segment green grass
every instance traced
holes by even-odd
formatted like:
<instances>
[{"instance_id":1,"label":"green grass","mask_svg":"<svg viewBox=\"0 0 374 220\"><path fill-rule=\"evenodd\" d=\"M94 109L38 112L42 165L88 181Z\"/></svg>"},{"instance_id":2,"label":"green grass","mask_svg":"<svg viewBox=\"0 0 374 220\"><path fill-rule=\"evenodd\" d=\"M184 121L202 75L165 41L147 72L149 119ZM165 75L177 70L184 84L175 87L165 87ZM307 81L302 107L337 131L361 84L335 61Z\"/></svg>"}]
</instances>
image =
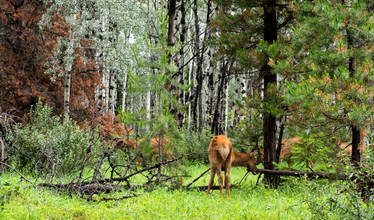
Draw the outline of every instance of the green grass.
<instances>
[{"instance_id":1,"label":"green grass","mask_svg":"<svg viewBox=\"0 0 374 220\"><path fill-rule=\"evenodd\" d=\"M1 177L0 198L0 219L316 219L307 202L311 199L324 200L325 196L315 184L299 179L294 178L285 182L277 189L267 189L261 184L255 187L256 176L250 175L246 183L237 188L231 189L231 195L221 197L216 189L210 196L201 191L189 191L181 190L169 191L163 188L159 188L151 192L140 191L135 192L141 196L120 201L96 202L88 202L75 195L71 196L56 193L46 189L35 189L29 184L20 181L18 176L5 174ZM185 185L208 168L204 166L191 166L186 168L191 174L191 178L185 179ZM246 171L240 168L233 168L231 174L232 184L238 183ZM325 181L318 181L317 185L325 185L325 189L333 191L335 183L329 183ZM193 185L207 185L209 174L207 174ZM332 212L329 219L339 219Z\"/></svg>"}]
</instances>

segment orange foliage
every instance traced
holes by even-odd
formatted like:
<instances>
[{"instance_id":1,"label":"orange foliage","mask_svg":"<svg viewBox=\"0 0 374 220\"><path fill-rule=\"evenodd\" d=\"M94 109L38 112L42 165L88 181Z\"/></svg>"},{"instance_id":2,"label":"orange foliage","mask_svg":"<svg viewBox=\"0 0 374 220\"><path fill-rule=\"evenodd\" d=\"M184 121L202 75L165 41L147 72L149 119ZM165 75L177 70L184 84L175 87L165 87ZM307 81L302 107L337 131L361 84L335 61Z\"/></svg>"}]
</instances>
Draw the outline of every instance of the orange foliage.
<instances>
[{"instance_id":1,"label":"orange foliage","mask_svg":"<svg viewBox=\"0 0 374 220\"><path fill-rule=\"evenodd\" d=\"M46 32L40 33L38 23L46 9L42 1L36 0L21 1L13 0L6 1L0 0L0 24L3 29L3 39L0 43L0 86L0 105L3 111L10 109L17 109L17 115L21 116L29 111L31 105L35 104L39 98L44 102L54 107L57 113L62 113L63 103L63 79L57 77L56 82L51 82L50 75L43 74L49 65L48 59L52 57L57 41L57 36L68 36L70 30L69 25L64 22L64 18L60 15L55 15L51 21L52 25ZM85 118L94 104L93 99L96 86L100 84L100 76L94 69L94 62L88 56L86 65L82 64L82 59L78 58L74 64L72 72L71 104L71 114L72 118L80 121Z\"/></svg>"}]
</instances>

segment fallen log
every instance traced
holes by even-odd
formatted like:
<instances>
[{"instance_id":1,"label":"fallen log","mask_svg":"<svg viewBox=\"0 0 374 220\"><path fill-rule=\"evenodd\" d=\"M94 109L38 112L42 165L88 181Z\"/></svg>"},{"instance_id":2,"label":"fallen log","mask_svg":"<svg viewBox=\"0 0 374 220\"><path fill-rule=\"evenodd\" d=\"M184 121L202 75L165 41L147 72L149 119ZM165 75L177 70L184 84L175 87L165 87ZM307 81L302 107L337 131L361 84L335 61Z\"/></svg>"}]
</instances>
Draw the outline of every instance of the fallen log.
<instances>
[{"instance_id":1,"label":"fallen log","mask_svg":"<svg viewBox=\"0 0 374 220\"><path fill-rule=\"evenodd\" d=\"M280 170L259 169L258 169L258 173L261 175L262 174L272 175L287 176L301 177L305 176L311 179L318 178L324 179L341 180L346 180L350 179L348 175L344 174L331 173L317 172L298 171Z\"/></svg>"}]
</instances>

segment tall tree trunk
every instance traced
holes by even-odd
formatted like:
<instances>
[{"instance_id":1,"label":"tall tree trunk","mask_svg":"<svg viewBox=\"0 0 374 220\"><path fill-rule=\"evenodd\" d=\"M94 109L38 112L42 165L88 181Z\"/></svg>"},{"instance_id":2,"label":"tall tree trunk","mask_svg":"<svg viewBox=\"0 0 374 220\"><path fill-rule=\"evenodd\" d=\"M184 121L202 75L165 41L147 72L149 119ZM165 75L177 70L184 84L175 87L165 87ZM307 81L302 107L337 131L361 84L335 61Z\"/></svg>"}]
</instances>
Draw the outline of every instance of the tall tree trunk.
<instances>
[{"instance_id":1,"label":"tall tree trunk","mask_svg":"<svg viewBox=\"0 0 374 220\"><path fill-rule=\"evenodd\" d=\"M168 17L168 25L167 40L167 44L170 48L171 47L175 45L174 41L175 29L176 7L176 0L168 0L168 11L167 9ZM171 73L167 73L168 77L166 83L166 87L168 91L172 94L176 96L178 96L178 92L177 88L170 82L177 76ZM177 106L172 105L171 103L169 107L171 114L175 116L174 117L178 125L181 125L182 123L180 119L180 114L178 111ZM169 55L168 62L170 64L174 63L179 63L178 59L177 61L178 56L173 55L175 54L170 53Z\"/></svg>"},{"instance_id":2,"label":"tall tree trunk","mask_svg":"<svg viewBox=\"0 0 374 220\"><path fill-rule=\"evenodd\" d=\"M128 71L125 71L124 78L122 84L123 82L122 93L122 111L125 111L127 107L126 104L127 94L128 96L127 91L128 79L129 75ZM125 47L128 43L131 35L131 30L129 30L125 37ZM125 69L127 70L127 66Z\"/></svg>"},{"instance_id":3,"label":"tall tree trunk","mask_svg":"<svg viewBox=\"0 0 374 220\"><path fill-rule=\"evenodd\" d=\"M352 149L351 162L354 164L358 164L361 160L361 156L359 148L359 145L361 137L361 132L359 128L355 125L351 125L352 137ZM349 57L348 68L350 75L351 78L353 78L355 74L355 70L354 63L355 62L354 57ZM351 50L353 46L353 37L351 32L350 32L347 27L346 33L347 31L348 50Z\"/></svg>"},{"instance_id":4,"label":"tall tree trunk","mask_svg":"<svg viewBox=\"0 0 374 220\"><path fill-rule=\"evenodd\" d=\"M151 119L151 91L147 91L146 98L146 118L148 121L149 122ZM151 123L146 123L146 127L145 127L148 132L150 129L150 124Z\"/></svg>"},{"instance_id":5,"label":"tall tree trunk","mask_svg":"<svg viewBox=\"0 0 374 220\"><path fill-rule=\"evenodd\" d=\"M263 127L264 131L264 169L274 169L273 161L276 161L276 117L268 109L264 109ZM270 44L272 44L277 41L277 28L276 5L276 0L265 0L263 5L264 11L264 40ZM273 73L271 68L268 64L268 58L266 58L265 63L263 67L264 83L264 102L271 102L274 96L271 91L275 87L276 89L277 78L276 74ZM272 186L276 187L279 183L279 176L273 176L265 175L264 178L266 182Z\"/></svg>"},{"instance_id":6,"label":"tall tree trunk","mask_svg":"<svg viewBox=\"0 0 374 220\"><path fill-rule=\"evenodd\" d=\"M128 73L125 73L123 81L122 94L122 111L125 111L127 107L126 105L127 91L127 85Z\"/></svg>"},{"instance_id":7,"label":"tall tree trunk","mask_svg":"<svg viewBox=\"0 0 374 220\"><path fill-rule=\"evenodd\" d=\"M163 161L162 155L163 151L163 145L162 147L163 140L163 136L161 133L159 136L158 148L159 152L159 163L157 177L157 182L160 182L161 175L162 169L162 165L161 165Z\"/></svg>"},{"instance_id":8,"label":"tall tree trunk","mask_svg":"<svg viewBox=\"0 0 374 220\"><path fill-rule=\"evenodd\" d=\"M193 3L194 22L195 30L195 43L194 50L196 55L197 53L196 60L196 83L197 83L195 92L194 96L194 100L192 104L192 111L193 119L196 123L196 128L199 128L198 118L198 114L197 110L199 103L198 103L200 98L202 85L202 62L200 52L200 34L199 21L197 4L197 0L194 0Z\"/></svg>"},{"instance_id":9,"label":"tall tree trunk","mask_svg":"<svg viewBox=\"0 0 374 220\"><path fill-rule=\"evenodd\" d=\"M208 26L206 25L204 33L204 37L200 51L200 47L199 49L200 43L200 32L198 16L197 4L197 0L194 0L194 4L193 8L195 19L195 49L197 56L196 78L197 84L194 103L192 112L194 113L194 119L197 120L197 127L199 134L202 130L202 117L203 119L202 110L203 106L202 105L202 87L204 78L203 71L203 65L205 49L206 45L206 41L209 36ZM210 16L212 11L211 7L212 3L211 0L208 0L207 5L206 24L210 23Z\"/></svg>"},{"instance_id":10,"label":"tall tree trunk","mask_svg":"<svg viewBox=\"0 0 374 220\"><path fill-rule=\"evenodd\" d=\"M115 114L117 106L117 73L116 71L112 71L110 75L110 80L109 97L109 102L110 112L113 114Z\"/></svg>"},{"instance_id":11,"label":"tall tree trunk","mask_svg":"<svg viewBox=\"0 0 374 220\"><path fill-rule=\"evenodd\" d=\"M213 114L214 97L215 85L216 85L214 79L215 81L214 72L214 65L212 59L212 53L213 53L212 49L209 49L208 52L208 61L209 61L207 73L208 83L207 81L208 91L207 110L207 123L208 121L207 127L211 127L212 126L213 118L212 116Z\"/></svg>"},{"instance_id":12,"label":"tall tree trunk","mask_svg":"<svg viewBox=\"0 0 374 220\"><path fill-rule=\"evenodd\" d=\"M64 83L64 121L65 121L69 118L70 110L70 104L71 86L71 80L72 74L71 72L73 63L71 62L72 63L68 62L65 68ZM69 46L70 48L74 48L74 35L73 30L70 30L69 39ZM65 55L69 56L73 56L73 52L71 52L75 50L68 50L71 51L67 53L70 53ZM73 15L74 19L76 19L75 15L74 17Z\"/></svg>"},{"instance_id":13,"label":"tall tree trunk","mask_svg":"<svg viewBox=\"0 0 374 220\"><path fill-rule=\"evenodd\" d=\"M192 88L190 88L189 90L188 101L189 99L188 112L188 119L187 126L189 130L191 126L192 114ZM190 69L188 75L188 83L190 86L192 81L192 77L194 66L194 62L191 62Z\"/></svg>"},{"instance_id":14,"label":"tall tree trunk","mask_svg":"<svg viewBox=\"0 0 374 220\"><path fill-rule=\"evenodd\" d=\"M227 77L226 84L225 105L225 119L224 130L224 134L227 135L228 123L229 104L229 97L230 81L230 77Z\"/></svg>"},{"instance_id":15,"label":"tall tree trunk","mask_svg":"<svg viewBox=\"0 0 374 220\"><path fill-rule=\"evenodd\" d=\"M71 84L71 73L70 71L65 73L64 82L64 121L67 121L69 117L70 111L70 102Z\"/></svg>"},{"instance_id":16,"label":"tall tree trunk","mask_svg":"<svg viewBox=\"0 0 374 220\"><path fill-rule=\"evenodd\" d=\"M280 123L281 123L279 132L278 141L278 145L277 143L278 147L276 149L276 163L279 163L281 150L282 150L282 142L284 131L285 126L287 119L287 115L284 115L284 116L280 118Z\"/></svg>"},{"instance_id":17,"label":"tall tree trunk","mask_svg":"<svg viewBox=\"0 0 374 220\"><path fill-rule=\"evenodd\" d=\"M219 134L219 128L220 120L219 122L220 114L220 106L222 94L222 92L224 88L225 83L228 70L229 63L225 61L223 61L222 65L220 82L219 86L217 90L217 96L213 118L212 124L211 131L212 134L217 135Z\"/></svg>"},{"instance_id":18,"label":"tall tree trunk","mask_svg":"<svg viewBox=\"0 0 374 220\"><path fill-rule=\"evenodd\" d=\"M168 28L167 45L170 46L174 46L174 38L173 40L175 30L175 26L174 24L176 12L176 0L169 0L168 3Z\"/></svg>"},{"instance_id":19,"label":"tall tree trunk","mask_svg":"<svg viewBox=\"0 0 374 220\"><path fill-rule=\"evenodd\" d=\"M181 25L180 38L180 48L181 46L179 53L179 81L180 85L184 85L185 83L185 78L184 69L185 63L184 65L185 59L184 59L185 54L184 52L186 43L185 42L187 33L186 16L185 0L181 0L180 13L181 11L180 27ZM183 106L185 106L186 102L185 98L186 96L185 92L187 92L183 89L179 91L178 97L178 102ZM178 124L181 128L182 127L186 117L185 116L184 112L178 112Z\"/></svg>"}]
</instances>

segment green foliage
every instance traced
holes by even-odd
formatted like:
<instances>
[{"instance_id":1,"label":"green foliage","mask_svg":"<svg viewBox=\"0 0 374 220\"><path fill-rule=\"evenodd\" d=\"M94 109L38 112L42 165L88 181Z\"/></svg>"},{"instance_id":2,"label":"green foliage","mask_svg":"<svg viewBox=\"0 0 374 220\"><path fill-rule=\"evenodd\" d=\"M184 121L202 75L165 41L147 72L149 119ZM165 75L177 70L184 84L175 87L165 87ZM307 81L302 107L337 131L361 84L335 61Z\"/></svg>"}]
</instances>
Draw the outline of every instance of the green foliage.
<instances>
[{"instance_id":1,"label":"green foliage","mask_svg":"<svg viewBox=\"0 0 374 220\"><path fill-rule=\"evenodd\" d=\"M167 25L168 21L167 10L162 6L160 10L155 12L157 35L156 43L151 42L146 34L147 49L151 56L150 58L140 57L136 49L132 47L137 66L136 72L130 72L129 86L131 94L139 94L144 95L148 92L152 97L154 102L152 107L152 112L146 112L151 110L142 108L135 112L130 112L126 110L121 110L120 115L121 121L127 125L131 125L142 129L141 136L147 139L156 137L161 138L167 138L171 144L165 148L170 147L174 150L178 142L181 138L174 116L170 111L171 108L182 109L175 96L169 91L172 86L177 86L172 79L171 75L178 70L171 60L170 55L178 50L178 46L167 46ZM148 141L144 141L142 148L150 154L151 150Z\"/></svg>"},{"instance_id":2,"label":"green foliage","mask_svg":"<svg viewBox=\"0 0 374 220\"><path fill-rule=\"evenodd\" d=\"M6 186L1 186L0 191L5 188L7 192L11 192L3 204L3 208L0 212L0 219L51 219L58 218L97 219L175 219L176 215L180 219L189 219L193 218L204 219L340 219L359 219L359 212L362 219L373 219L373 203L364 204L360 198L355 196L347 184L340 182L330 182L323 180L310 181L302 178L289 178L280 185L278 189L270 189L262 185L254 186L258 177L250 175L248 181L236 188L232 188L230 197L221 197L216 189L208 197L204 191L177 189L179 190L169 190L162 188L157 188L151 192L140 190L134 192L140 196L119 201L93 202L88 202L74 195L58 194L52 191L39 188L35 189L24 182L19 182L19 178L12 176L8 173L2 175L2 185L7 182ZM191 177L185 179L184 185L188 183L207 169L207 166L192 165L185 168L190 172ZM244 175L247 170L239 168L233 168L231 174L231 180L236 185ZM208 174L197 181L193 186L207 185L209 178ZM95 200L109 195L94 195ZM124 195L118 192L113 194ZM217 184L217 177L214 182Z\"/></svg>"},{"instance_id":3,"label":"green foliage","mask_svg":"<svg viewBox=\"0 0 374 220\"><path fill-rule=\"evenodd\" d=\"M11 184L9 182L0 180L0 210L2 210L4 209L4 205L7 203L16 196L18 196L20 193L20 186Z\"/></svg>"},{"instance_id":4,"label":"green foliage","mask_svg":"<svg viewBox=\"0 0 374 220\"><path fill-rule=\"evenodd\" d=\"M361 197L355 190L353 184L342 183L334 188L332 188L327 185L320 185L313 182L309 182L308 187L313 191L317 193L313 194L309 194L306 201L310 210L313 215L315 219L365 219L369 220L374 218L374 202L364 203Z\"/></svg>"},{"instance_id":5,"label":"green foliage","mask_svg":"<svg viewBox=\"0 0 374 220\"><path fill-rule=\"evenodd\" d=\"M208 162L208 158L207 151L210 141L213 136L210 132L209 130L205 130L205 129L200 133L185 129L180 129L181 142L178 146L178 152L187 154L191 154L186 158L188 158L188 162L193 164L200 163L207 164Z\"/></svg>"},{"instance_id":6,"label":"green foliage","mask_svg":"<svg viewBox=\"0 0 374 220\"><path fill-rule=\"evenodd\" d=\"M98 133L94 132L94 137L87 129L81 129L72 121L61 122L60 117L53 115L52 109L49 105L44 105L39 101L30 112L30 123L23 127L19 126L12 135L9 136L9 141L13 147L9 155L12 162L17 168L33 174L45 174L51 172L52 163L56 163L56 174L69 174L78 170L86 153L86 148L90 145L93 140L97 140ZM92 152L97 152L100 142L95 142L92 147Z\"/></svg>"}]
</instances>

